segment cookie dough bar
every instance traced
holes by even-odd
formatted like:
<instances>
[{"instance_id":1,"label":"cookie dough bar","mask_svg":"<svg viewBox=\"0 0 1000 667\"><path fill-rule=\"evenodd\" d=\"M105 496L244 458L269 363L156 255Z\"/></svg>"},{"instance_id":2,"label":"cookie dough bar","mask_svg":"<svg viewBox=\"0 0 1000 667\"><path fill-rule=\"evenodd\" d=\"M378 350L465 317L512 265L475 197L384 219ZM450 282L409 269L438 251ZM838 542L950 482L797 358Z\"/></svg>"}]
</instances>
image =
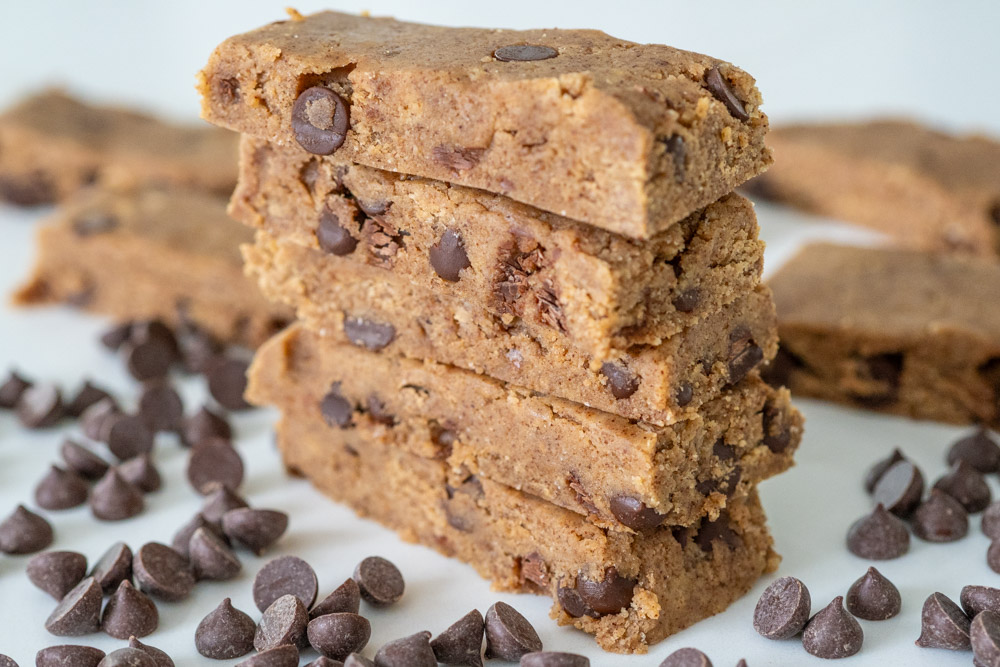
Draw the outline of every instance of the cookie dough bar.
<instances>
[{"instance_id":1,"label":"cookie dough bar","mask_svg":"<svg viewBox=\"0 0 1000 667\"><path fill-rule=\"evenodd\" d=\"M748 591L762 574L775 569L778 562L755 490L715 519L687 529L656 528L639 533L610 532L587 522L582 516L481 476L450 468L445 462L416 456L393 442L391 432L371 439L360 431L332 428L312 413L288 410L278 428L278 442L288 469L308 477L324 494L399 532L402 537L468 563L502 591L541 593L553 597L552 618L595 635L603 649L618 652L645 652L647 646L724 609Z\"/></svg>"},{"instance_id":2,"label":"cookie dough bar","mask_svg":"<svg viewBox=\"0 0 1000 667\"><path fill-rule=\"evenodd\" d=\"M865 249L822 244L805 248L772 278L779 320L782 351L767 371L770 382L789 385L793 393L911 417L954 423L978 422L1000 428L1000 311L995 306L1000 290L1000 264L990 261L903 249Z\"/></svg>"},{"instance_id":3,"label":"cookie dough bar","mask_svg":"<svg viewBox=\"0 0 1000 667\"><path fill-rule=\"evenodd\" d=\"M887 120L860 124L805 125L782 127L769 134L768 141L779 159L773 168L747 185L751 193L819 214L861 224L889 234L898 244L930 250L994 255L1000 251L1000 143L984 136L952 136L906 121Z\"/></svg>"},{"instance_id":4,"label":"cookie dough bar","mask_svg":"<svg viewBox=\"0 0 1000 667\"><path fill-rule=\"evenodd\" d=\"M476 303L452 298L438 291L422 289L393 272L351 262L259 233L255 245L244 247L246 268L269 298L291 305L312 330L323 331L328 338L416 359L428 359L469 369L525 388L631 418L664 425L692 416L700 407L776 353L778 344L774 307L768 289L762 285L657 346L634 346L628 351L602 361L565 344L564 338L548 327L517 319L509 325Z\"/></svg>"},{"instance_id":5,"label":"cookie dough bar","mask_svg":"<svg viewBox=\"0 0 1000 667\"><path fill-rule=\"evenodd\" d=\"M667 427L655 427L533 392L452 367L363 350L327 339L296 324L261 347L249 374L248 399L257 404L304 411L343 430L371 428L389 434L409 451L425 458L439 458L589 517L594 522L620 530L664 524L689 525L705 515L716 516L734 496L744 495L749 487L788 468L801 436L801 416L790 405L785 390L772 390L754 375L703 407L697 415Z\"/></svg>"},{"instance_id":6,"label":"cookie dough bar","mask_svg":"<svg viewBox=\"0 0 1000 667\"><path fill-rule=\"evenodd\" d=\"M0 115L0 201L27 206L59 202L84 186L95 184L118 187L147 184L175 185L202 189L224 195L231 193L236 181L237 141L231 133L207 126L184 126L171 124L144 114L122 108L90 105L57 90L48 90L29 97Z\"/></svg>"},{"instance_id":7,"label":"cookie dough bar","mask_svg":"<svg viewBox=\"0 0 1000 667\"><path fill-rule=\"evenodd\" d=\"M769 125L753 78L727 62L661 45L638 45L596 31L547 29L522 31L439 27L330 12L277 22L227 40L216 49L199 78L205 120L280 145L300 146L317 154L333 154L364 165L478 188L634 238L649 238L727 193L766 168L772 159L763 139Z\"/></svg>"},{"instance_id":8,"label":"cookie dough bar","mask_svg":"<svg viewBox=\"0 0 1000 667\"><path fill-rule=\"evenodd\" d=\"M193 323L222 341L257 346L289 322L292 314L289 308L266 301L252 280L243 275L239 245L252 237L252 231L226 217L224 198L192 190L149 186L119 190L83 190L72 197L38 232L38 256L31 276L13 297L19 305L67 303L125 320L157 318L172 326Z\"/></svg>"},{"instance_id":9,"label":"cookie dough bar","mask_svg":"<svg viewBox=\"0 0 1000 667\"><path fill-rule=\"evenodd\" d=\"M752 204L738 195L727 195L648 241L637 241L567 220L483 191L361 167L334 156L321 159L293 147L279 148L247 137L242 142L240 183L229 208L235 218L277 236L349 261L379 267L436 293L481 304L506 326L522 321L556 334L600 359L636 344L655 345L697 323L759 284L764 252Z\"/></svg>"}]
</instances>

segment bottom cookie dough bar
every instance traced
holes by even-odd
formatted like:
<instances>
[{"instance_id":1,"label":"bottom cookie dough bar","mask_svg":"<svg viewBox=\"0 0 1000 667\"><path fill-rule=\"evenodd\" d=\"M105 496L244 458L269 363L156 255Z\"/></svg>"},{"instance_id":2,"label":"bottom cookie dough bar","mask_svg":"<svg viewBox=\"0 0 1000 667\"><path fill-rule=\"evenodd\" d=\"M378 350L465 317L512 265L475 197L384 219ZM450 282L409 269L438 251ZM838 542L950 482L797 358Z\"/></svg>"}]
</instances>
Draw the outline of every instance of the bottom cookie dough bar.
<instances>
[{"instance_id":1,"label":"bottom cookie dough bar","mask_svg":"<svg viewBox=\"0 0 1000 667\"><path fill-rule=\"evenodd\" d=\"M669 426L656 427L532 392L457 368L370 351L329 340L297 323L260 348L249 374L248 398L253 402L302 411L341 430L366 432L368 439L391 437L400 447L419 456L440 459L587 516L593 522L616 530L641 529L663 524L689 526L707 515L713 517L755 484L790 467L801 436L802 416L789 404L787 391L771 389L754 374L703 407L699 414Z\"/></svg>"},{"instance_id":2,"label":"bottom cookie dough bar","mask_svg":"<svg viewBox=\"0 0 1000 667\"><path fill-rule=\"evenodd\" d=\"M551 616L561 624L571 624L594 635L603 649L618 652L645 652L647 646L722 610L748 591L760 575L776 568L778 562L756 492L730 506L719 518L688 529L655 528L638 534L603 530L576 514L486 478L451 469L442 461L415 456L393 442L391 431L370 440L358 431L333 428L308 411L287 410L278 428L278 442L288 469L309 478L324 493L399 532L404 539L423 544L468 563L500 590L549 594L554 600Z\"/></svg>"},{"instance_id":3,"label":"bottom cookie dough bar","mask_svg":"<svg viewBox=\"0 0 1000 667\"><path fill-rule=\"evenodd\" d=\"M226 201L219 197L180 188L146 187L121 190L91 190L80 192L56 212L51 221L39 230L36 264L31 277L13 296L19 305L65 302L124 320L157 318L172 326L193 323L222 341L258 346L292 319L289 308L269 303L242 271L239 246L253 235L225 214Z\"/></svg>"},{"instance_id":4,"label":"bottom cookie dough bar","mask_svg":"<svg viewBox=\"0 0 1000 667\"><path fill-rule=\"evenodd\" d=\"M955 423L977 422L1000 427L1000 309L996 308L1000 287L1000 263L906 250L843 247L821 244L805 248L771 279L777 305L782 351L765 373L771 383L788 385L794 393L912 417Z\"/></svg>"}]
</instances>

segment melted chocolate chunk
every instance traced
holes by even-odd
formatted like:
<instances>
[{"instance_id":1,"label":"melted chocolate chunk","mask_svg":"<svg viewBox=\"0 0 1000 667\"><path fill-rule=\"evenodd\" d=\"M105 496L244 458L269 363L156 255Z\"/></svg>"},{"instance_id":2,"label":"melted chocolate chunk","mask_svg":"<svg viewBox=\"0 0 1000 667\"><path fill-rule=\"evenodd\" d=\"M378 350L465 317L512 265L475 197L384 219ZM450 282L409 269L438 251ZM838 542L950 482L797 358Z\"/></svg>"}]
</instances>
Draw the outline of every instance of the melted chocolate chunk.
<instances>
[{"instance_id":1,"label":"melted chocolate chunk","mask_svg":"<svg viewBox=\"0 0 1000 667\"><path fill-rule=\"evenodd\" d=\"M764 356L763 350L755 343L749 330L745 329L739 329L731 333L727 365L728 369L728 385L735 385L763 360Z\"/></svg>"},{"instance_id":2,"label":"melted chocolate chunk","mask_svg":"<svg viewBox=\"0 0 1000 667\"><path fill-rule=\"evenodd\" d=\"M333 153L344 143L349 126L349 108L343 99L331 89L320 86L314 86L303 91L296 100L292 108L291 123L295 138L301 147L310 153L318 155L328 155Z\"/></svg>"},{"instance_id":3,"label":"melted chocolate chunk","mask_svg":"<svg viewBox=\"0 0 1000 667\"><path fill-rule=\"evenodd\" d=\"M543 60L554 58L558 55L558 51L550 46L540 45L524 44L526 45L513 45L501 47L497 49L493 52L493 56L496 60L504 62L523 62Z\"/></svg>"},{"instance_id":4,"label":"melted chocolate chunk","mask_svg":"<svg viewBox=\"0 0 1000 667\"><path fill-rule=\"evenodd\" d=\"M614 567L608 567L605 571L603 581L594 581L581 577L577 579L576 590L582 600L589 610L592 610L601 616L618 612L630 604L633 596L633 590L637 583L635 579L620 576Z\"/></svg>"},{"instance_id":5,"label":"melted chocolate chunk","mask_svg":"<svg viewBox=\"0 0 1000 667\"><path fill-rule=\"evenodd\" d=\"M703 521L695 538L695 542L704 552L711 552L716 542L721 542L726 548L735 548L741 544L741 539L732 529L728 513L724 509L715 521Z\"/></svg>"},{"instance_id":6,"label":"melted chocolate chunk","mask_svg":"<svg viewBox=\"0 0 1000 667\"><path fill-rule=\"evenodd\" d=\"M439 241L429 249L429 260L436 273L443 279L450 282L457 282L460 278L460 270L471 267L462 238L455 230L449 228L445 230Z\"/></svg>"},{"instance_id":7,"label":"melted chocolate chunk","mask_svg":"<svg viewBox=\"0 0 1000 667\"><path fill-rule=\"evenodd\" d=\"M723 103L733 117L743 122L748 121L750 117L745 108L744 104L735 94L730 84L717 67L713 67L707 71L705 78L705 86L716 99Z\"/></svg>"},{"instance_id":8,"label":"melted chocolate chunk","mask_svg":"<svg viewBox=\"0 0 1000 667\"><path fill-rule=\"evenodd\" d=\"M336 256L344 256L350 254L356 249L358 242L345 227L340 224L339 216L326 207L321 214L316 232L317 241L321 249Z\"/></svg>"},{"instance_id":9,"label":"melted chocolate chunk","mask_svg":"<svg viewBox=\"0 0 1000 667\"><path fill-rule=\"evenodd\" d=\"M344 316L344 332L351 343L359 347L363 347L372 351L378 351L386 347L394 340L396 332L395 326L361 318Z\"/></svg>"},{"instance_id":10,"label":"melted chocolate chunk","mask_svg":"<svg viewBox=\"0 0 1000 667\"><path fill-rule=\"evenodd\" d=\"M632 374L624 364L616 362L604 362L601 367L601 373L608 379L608 387L615 399L620 400L628 398L638 390L640 382L639 378Z\"/></svg>"},{"instance_id":11,"label":"melted chocolate chunk","mask_svg":"<svg viewBox=\"0 0 1000 667\"><path fill-rule=\"evenodd\" d=\"M647 506L640 500L627 495L618 495L612 497L609 502L610 510L620 523L631 529L638 531L652 529L662 524L664 517L654 509Z\"/></svg>"}]
</instances>

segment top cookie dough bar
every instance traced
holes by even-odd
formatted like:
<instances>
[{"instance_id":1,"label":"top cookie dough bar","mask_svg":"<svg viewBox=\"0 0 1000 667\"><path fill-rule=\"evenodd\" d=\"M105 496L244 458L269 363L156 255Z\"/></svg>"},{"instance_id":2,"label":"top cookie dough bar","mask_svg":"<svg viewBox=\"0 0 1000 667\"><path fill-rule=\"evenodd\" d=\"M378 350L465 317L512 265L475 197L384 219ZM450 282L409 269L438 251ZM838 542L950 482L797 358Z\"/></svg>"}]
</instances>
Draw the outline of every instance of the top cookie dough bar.
<instances>
[{"instance_id":1,"label":"top cookie dough bar","mask_svg":"<svg viewBox=\"0 0 1000 667\"><path fill-rule=\"evenodd\" d=\"M753 77L726 62L661 45L638 45L591 30L502 30L435 27L324 11L304 18L277 22L229 39L217 48L199 79L204 119L279 145L296 144L318 155L334 153L364 165L481 188L533 206L635 238L648 238L715 200L768 167L772 156L763 143L768 124Z\"/></svg>"}]
</instances>

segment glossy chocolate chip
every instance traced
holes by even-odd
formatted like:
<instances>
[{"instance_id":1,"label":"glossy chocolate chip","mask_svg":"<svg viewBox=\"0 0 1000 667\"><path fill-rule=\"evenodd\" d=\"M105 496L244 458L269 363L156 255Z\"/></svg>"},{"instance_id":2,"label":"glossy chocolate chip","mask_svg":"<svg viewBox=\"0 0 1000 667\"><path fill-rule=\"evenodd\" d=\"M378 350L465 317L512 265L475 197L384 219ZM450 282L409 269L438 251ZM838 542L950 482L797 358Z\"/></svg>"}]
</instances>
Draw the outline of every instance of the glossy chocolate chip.
<instances>
[{"instance_id":1,"label":"glossy chocolate chip","mask_svg":"<svg viewBox=\"0 0 1000 667\"><path fill-rule=\"evenodd\" d=\"M257 654L238 663L236 667L297 667L299 663L299 652L297 648L289 645L283 645Z\"/></svg>"},{"instance_id":2,"label":"glossy chocolate chip","mask_svg":"<svg viewBox=\"0 0 1000 667\"><path fill-rule=\"evenodd\" d=\"M934 483L933 488L945 493L959 502L968 513L976 513L984 510L989 506L991 499L991 492L983 474L977 470L965 460L958 460L952 466L948 473Z\"/></svg>"},{"instance_id":3,"label":"glossy chocolate chip","mask_svg":"<svg viewBox=\"0 0 1000 667\"><path fill-rule=\"evenodd\" d=\"M54 539L54 532L47 520L26 508L22 505L18 505L16 509L0 523L0 552L13 555L22 555L35 553L41 551L51 545Z\"/></svg>"},{"instance_id":4,"label":"glossy chocolate chip","mask_svg":"<svg viewBox=\"0 0 1000 667\"><path fill-rule=\"evenodd\" d=\"M159 667L155 659L146 652L139 649L129 647L116 650L109 654L99 663L98 667Z\"/></svg>"},{"instance_id":5,"label":"glossy chocolate chip","mask_svg":"<svg viewBox=\"0 0 1000 667\"><path fill-rule=\"evenodd\" d=\"M199 581L205 580L222 581L229 580L237 576L242 568L241 562L225 540L216 533L212 527L197 527L192 534L184 554L190 563L192 573L195 579Z\"/></svg>"},{"instance_id":6,"label":"glossy chocolate chip","mask_svg":"<svg viewBox=\"0 0 1000 667\"><path fill-rule=\"evenodd\" d=\"M975 617L970 626L970 640L975 664L989 667L1000 665L1000 613L988 609Z\"/></svg>"},{"instance_id":7,"label":"glossy chocolate chip","mask_svg":"<svg viewBox=\"0 0 1000 667\"><path fill-rule=\"evenodd\" d=\"M377 667L436 667L437 663L429 642L431 636L429 632L424 631L389 642L381 647L376 654L374 662Z\"/></svg>"},{"instance_id":8,"label":"glossy chocolate chip","mask_svg":"<svg viewBox=\"0 0 1000 667\"><path fill-rule=\"evenodd\" d=\"M89 480L100 479L109 469L109 464L91 450L72 440L66 439L60 447L60 453L68 469Z\"/></svg>"},{"instance_id":9,"label":"glossy chocolate chip","mask_svg":"<svg viewBox=\"0 0 1000 667\"><path fill-rule=\"evenodd\" d=\"M398 601L402 596L405 590L405 584L402 574L396 566L386 559L376 556L370 556L361 561L355 568L353 578L358 585L361 597L368 603L378 607L388 606Z\"/></svg>"},{"instance_id":10,"label":"glossy chocolate chip","mask_svg":"<svg viewBox=\"0 0 1000 667\"><path fill-rule=\"evenodd\" d=\"M888 512L880 503L872 513L858 520L850 527L847 537L847 548L856 556L870 560L885 560L897 558L908 552L910 541L909 532L906 525L902 520Z\"/></svg>"},{"instance_id":11,"label":"glossy chocolate chip","mask_svg":"<svg viewBox=\"0 0 1000 667\"><path fill-rule=\"evenodd\" d=\"M204 657L219 660L239 658L253 650L255 636L257 628L256 624L248 614L233 607L230 598L225 598L221 604L201 620L195 632L195 644L198 651Z\"/></svg>"},{"instance_id":12,"label":"glossy chocolate chip","mask_svg":"<svg viewBox=\"0 0 1000 667\"><path fill-rule=\"evenodd\" d=\"M124 461L151 452L154 445L154 434L143 419L136 415L116 414L108 417L105 423L107 445L111 452L120 460Z\"/></svg>"},{"instance_id":13,"label":"glossy chocolate chip","mask_svg":"<svg viewBox=\"0 0 1000 667\"><path fill-rule=\"evenodd\" d=\"M306 631L309 644L323 656L329 658L337 660L343 660L352 653L359 652L367 645L371 635L371 627L369 621L356 613L342 612L319 616L308 622Z\"/></svg>"},{"instance_id":14,"label":"glossy chocolate chip","mask_svg":"<svg viewBox=\"0 0 1000 667\"><path fill-rule=\"evenodd\" d=\"M960 608L950 599L941 593L937 592L929 596L924 602L921 615L921 621L922 625L920 637L916 640L916 645L925 648L940 648L952 650L967 650L971 649L970 638L970 620Z\"/></svg>"},{"instance_id":15,"label":"glossy chocolate chip","mask_svg":"<svg viewBox=\"0 0 1000 667\"><path fill-rule=\"evenodd\" d=\"M16 405L16 413L21 424L25 427L31 429L40 429L52 427L65 415L60 388L51 383L42 383L30 386L23 391Z\"/></svg>"},{"instance_id":16,"label":"glossy chocolate chip","mask_svg":"<svg viewBox=\"0 0 1000 667\"><path fill-rule=\"evenodd\" d=\"M244 466L240 454L229 441L216 438L201 441L198 445L191 448L188 458L186 473L189 483L199 493L206 494L212 489L214 484L220 484L230 488L238 488L242 483L244 475Z\"/></svg>"},{"instance_id":17,"label":"glossy chocolate chip","mask_svg":"<svg viewBox=\"0 0 1000 667\"><path fill-rule=\"evenodd\" d=\"M270 604L263 613L254 638L254 646L259 652L279 646L286 645L299 646L302 641L309 621L307 611L301 600L293 595L289 594L280 597Z\"/></svg>"},{"instance_id":18,"label":"glossy chocolate chip","mask_svg":"<svg viewBox=\"0 0 1000 667\"><path fill-rule=\"evenodd\" d=\"M318 155L330 155L344 143L350 122L348 105L338 94L326 87L314 86L300 93L292 107L291 118L292 129L296 140L303 149L310 153Z\"/></svg>"},{"instance_id":19,"label":"glossy chocolate chip","mask_svg":"<svg viewBox=\"0 0 1000 667\"><path fill-rule=\"evenodd\" d=\"M443 631L440 635L431 641L431 647L438 662L447 665L470 667L482 667L483 663L482 657L485 622L482 614L477 610L473 610Z\"/></svg>"},{"instance_id":20,"label":"glossy chocolate chip","mask_svg":"<svg viewBox=\"0 0 1000 667\"><path fill-rule=\"evenodd\" d=\"M320 216L316 232L317 243L322 250L336 256L343 256L351 254L357 247L358 242L345 227L341 225L339 218L335 213L326 207Z\"/></svg>"},{"instance_id":21,"label":"glossy chocolate chip","mask_svg":"<svg viewBox=\"0 0 1000 667\"><path fill-rule=\"evenodd\" d=\"M310 610L310 618L316 618L325 614L340 613L358 613L360 606L360 590L356 582L352 579L348 579Z\"/></svg>"},{"instance_id":22,"label":"glossy chocolate chip","mask_svg":"<svg viewBox=\"0 0 1000 667\"><path fill-rule=\"evenodd\" d=\"M89 491L89 487L84 479L75 473L53 465L51 465L49 471L35 487L34 496L36 504L43 509L52 510L63 510L79 506L86 503Z\"/></svg>"},{"instance_id":23,"label":"glossy chocolate chip","mask_svg":"<svg viewBox=\"0 0 1000 667\"><path fill-rule=\"evenodd\" d=\"M543 645L536 631L526 618L509 605L498 601L488 611L485 617L486 652L485 658L512 661L518 661L520 657L528 653L542 651Z\"/></svg>"},{"instance_id":24,"label":"glossy chocolate chip","mask_svg":"<svg viewBox=\"0 0 1000 667\"><path fill-rule=\"evenodd\" d=\"M205 440L216 438L228 440L232 438L232 429L228 421L221 415L203 406L194 414L184 420L181 432L182 441L186 446L191 447Z\"/></svg>"},{"instance_id":25,"label":"glossy chocolate chip","mask_svg":"<svg viewBox=\"0 0 1000 667\"><path fill-rule=\"evenodd\" d=\"M876 486L879 481L890 467L896 463L906 460L900 449L896 447L888 458L875 462L866 474L864 485L865 489L869 494L873 493Z\"/></svg>"},{"instance_id":26,"label":"glossy chocolate chip","mask_svg":"<svg viewBox=\"0 0 1000 667\"><path fill-rule=\"evenodd\" d=\"M145 653L153 659L157 667L175 667L173 660L163 651L155 647L144 644L133 636L129 638L129 648L138 649Z\"/></svg>"},{"instance_id":27,"label":"glossy chocolate chip","mask_svg":"<svg viewBox=\"0 0 1000 667\"><path fill-rule=\"evenodd\" d=\"M839 659L854 655L861 650L864 636L862 628L856 619L843 608L843 597L838 596L827 606L810 619L803 632L803 646L807 652L814 656L826 659Z\"/></svg>"},{"instance_id":28,"label":"glossy chocolate chip","mask_svg":"<svg viewBox=\"0 0 1000 667\"><path fill-rule=\"evenodd\" d=\"M896 463L888 468L876 485L873 494L874 501L890 512L903 518L907 518L918 506L923 495L924 485L923 475L918 468L908 461L904 460Z\"/></svg>"},{"instance_id":29,"label":"glossy chocolate chip","mask_svg":"<svg viewBox=\"0 0 1000 667\"><path fill-rule=\"evenodd\" d=\"M352 425L353 406L340 392L340 383L336 382L332 384L330 389L320 402L320 409L323 416L327 423L331 426L336 426L343 429Z\"/></svg>"},{"instance_id":30,"label":"glossy chocolate chip","mask_svg":"<svg viewBox=\"0 0 1000 667\"><path fill-rule=\"evenodd\" d=\"M600 615L617 613L631 604L634 586L638 583L635 579L621 576L613 566L605 569L603 580L597 581L581 577L577 579L576 590L582 600L588 608Z\"/></svg>"},{"instance_id":31,"label":"glossy chocolate chip","mask_svg":"<svg viewBox=\"0 0 1000 667\"><path fill-rule=\"evenodd\" d=\"M640 381L624 364L617 362L604 362L601 367L601 372L607 380L607 386L616 400L621 400L626 399L633 395L639 388Z\"/></svg>"},{"instance_id":32,"label":"glossy chocolate chip","mask_svg":"<svg viewBox=\"0 0 1000 667\"><path fill-rule=\"evenodd\" d=\"M124 542L116 542L98 560L90 574L100 585L105 595L109 595L117 589L121 582L132 578L132 565L133 555L131 549Z\"/></svg>"},{"instance_id":33,"label":"glossy chocolate chip","mask_svg":"<svg viewBox=\"0 0 1000 667\"><path fill-rule=\"evenodd\" d=\"M85 555L71 551L50 551L36 555L28 561L26 568L27 577L36 587L46 592L56 600L60 600L87 576L87 561Z\"/></svg>"},{"instance_id":34,"label":"glossy chocolate chip","mask_svg":"<svg viewBox=\"0 0 1000 667\"><path fill-rule=\"evenodd\" d=\"M441 278L450 282L457 282L460 278L460 273L462 269L471 267L462 237L454 230L449 228L445 230L438 242L429 248L429 260L432 267Z\"/></svg>"},{"instance_id":35,"label":"glossy chocolate chip","mask_svg":"<svg viewBox=\"0 0 1000 667\"><path fill-rule=\"evenodd\" d=\"M144 493L150 493L159 490L162 485L162 479L150 455L146 453L124 462L117 468L122 478Z\"/></svg>"},{"instance_id":36,"label":"glossy chocolate chip","mask_svg":"<svg viewBox=\"0 0 1000 667\"><path fill-rule=\"evenodd\" d=\"M498 48L493 52L493 56L496 60L504 62L523 62L543 60L554 58L559 55L557 50L549 46L541 45L524 44L522 45L511 45Z\"/></svg>"},{"instance_id":37,"label":"glossy chocolate chip","mask_svg":"<svg viewBox=\"0 0 1000 667\"><path fill-rule=\"evenodd\" d=\"M981 473L990 473L1000 470L1000 447L985 429L979 428L972 434L964 437L955 442L950 448L947 455L947 461L949 465L953 465L959 460L964 460Z\"/></svg>"},{"instance_id":38,"label":"glossy chocolate chip","mask_svg":"<svg viewBox=\"0 0 1000 667\"><path fill-rule=\"evenodd\" d=\"M276 542L286 532L288 525L288 515L283 512L264 509L240 508L228 511L222 518L222 529L225 535L234 542L247 548L257 555L262 553Z\"/></svg>"},{"instance_id":39,"label":"glossy chocolate chip","mask_svg":"<svg viewBox=\"0 0 1000 667\"><path fill-rule=\"evenodd\" d=\"M140 395L138 411L140 416L151 430L155 432L172 432L179 431L183 425L184 415L184 407L182 399L176 390L168 383L161 381L154 381L145 385Z\"/></svg>"},{"instance_id":40,"label":"glossy chocolate chip","mask_svg":"<svg viewBox=\"0 0 1000 667\"><path fill-rule=\"evenodd\" d=\"M659 667L713 667L711 662L707 656L699 650L690 647L680 649L671 654L661 663Z\"/></svg>"},{"instance_id":41,"label":"glossy chocolate chip","mask_svg":"<svg viewBox=\"0 0 1000 667\"><path fill-rule=\"evenodd\" d=\"M256 576L253 585L253 595L254 601L259 610L263 611L281 596L288 594L295 595L308 610L313 604L317 595L318 585L315 572L305 561L294 556L282 556L272 560L263 566Z\"/></svg>"},{"instance_id":42,"label":"glossy chocolate chip","mask_svg":"<svg viewBox=\"0 0 1000 667\"><path fill-rule=\"evenodd\" d=\"M154 541L142 546L133 557L133 571L140 590L152 596L165 601L175 602L188 598L194 586L195 580L188 562L183 556L168 546Z\"/></svg>"},{"instance_id":43,"label":"glossy chocolate chip","mask_svg":"<svg viewBox=\"0 0 1000 667\"><path fill-rule=\"evenodd\" d=\"M83 580L64 596L45 622L45 627L51 634L59 636L82 636L96 632L100 628L101 608L103 597L101 588L97 581L91 577Z\"/></svg>"},{"instance_id":44,"label":"glossy chocolate chip","mask_svg":"<svg viewBox=\"0 0 1000 667\"><path fill-rule=\"evenodd\" d=\"M589 659L581 655L563 652L532 652L522 656L519 664L522 667L590 667L590 663Z\"/></svg>"},{"instance_id":45,"label":"glossy chocolate chip","mask_svg":"<svg viewBox=\"0 0 1000 667\"><path fill-rule=\"evenodd\" d=\"M961 590L960 599L960 603L962 608L969 618L973 618L982 611L989 610L1000 613L1000 589L986 586L974 585L967 585Z\"/></svg>"},{"instance_id":46,"label":"glossy chocolate chip","mask_svg":"<svg viewBox=\"0 0 1000 667\"><path fill-rule=\"evenodd\" d=\"M0 408L7 409L15 408L26 390L31 387L33 383L20 375L16 371L11 370L6 380L0 386Z\"/></svg>"},{"instance_id":47,"label":"glossy chocolate chip","mask_svg":"<svg viewBox=\"0 0 1000 667\"><path fill-rule=\"evenodd\" d=\"M706 73L704 81L706 87L713 96L718 100L723 103L732 116L738 120L746 122L750 117L746 110L744 104L735 94L730 84L717 67L712 67Z\"/></svg>"},{"instance_id":48,"label":"glossy chocolate chip","mask_svg":"<svg viewBox=\"0 0 1000 667\"><path fill-rule=\"evenodd\" d=\"M754 612L753 625L757 632L765 638L777 640L790 638L800 633L808 621L811 611L811 597L804 583L793 577L786 576L778 579L770 584L759 599Z\"/></svg>"},{"instance_id":49,"label":"glossy chocolate chip","mask_svg":"<svg viewBox=\"0 0 1000 667\"><path fill-rule=\"evenodd\" d=\"M846 609L855 616L870 621L886 620L899 614L901 606L901 597L897 588L874 567L869 567L868 571L849 588L846 598Z\"/></svg>"},{"instance_id":50,"label":"glossy chocolate chip","mask_svg":"<svg viewBox=\"0 0 1000 667\"><path fill-rule=\"evenodd\" d=\"M35 667L97 667L105 656L105 652L96 648L78 645L61 645L41 649L35 654ZM1 659L0 667L8 667Z\"/></svg>"},{"instance_id":51,"label":"glossy chocolate chip","mask_svg":"<svg viewBox=\"0 0 1000 667\"><path fill-rule=\"evenodd\" d=\"M105 390L93 384L88 379L84 384L77 392L72 399L66 406L65 410L67 415L78 419L84 412L88 408L102 400L112 398L111 394Z\"/></svg>"},{"instance_id":52,"label":"glossy chocolate chip","mask_svg":"<svg viewBox=\"0 0 1000 667\"><path fill-rule=\"evenodd\" d=\"M137 515L144 510L144 501L142 492L130 483L123 479L116 469L112 468L105 475L92 489L89 500L91 511L96 518L106 521L118 521L127 519Z\"/></svg>"},{"instance_id":53,"label":"glossy chocolate chip","mask_svg":"<svg viewBox=\"0 0 1000 667\"><path fill-rule=\"evenodd\" d=\"M344 332L351 343L359 347L374 351L378 351L386 347L393 341L396 331L392 325L354 317L344 317Z\"/></svg>"},{"instance_id":54,"label":"glossy chocolate chip","mask_svg":"<svg viewBox=\"0 0 1000 667\"><path fill-rule=\"evenodd\" d=\"M609 508L618 521L627 527L637 531L647 530L657 527L662 524L665 517L652 508L648 507L640 500L627 495L616 495L609 500Z\"/></svg>"},{"instance_id":55,"label":"glossy chocolate chip","mask_svg":"<svg viewBox=\"0 0 1000 667\"><path fill-rule=\"evenodd\" d=\"M960 503L950 496L933 488L928 499L917 508L912 517L912 527L914 535L923 540L933 542L949 542L959 540L968 533L968 518L965 510Z\"/></svg>"}]
</instances>

